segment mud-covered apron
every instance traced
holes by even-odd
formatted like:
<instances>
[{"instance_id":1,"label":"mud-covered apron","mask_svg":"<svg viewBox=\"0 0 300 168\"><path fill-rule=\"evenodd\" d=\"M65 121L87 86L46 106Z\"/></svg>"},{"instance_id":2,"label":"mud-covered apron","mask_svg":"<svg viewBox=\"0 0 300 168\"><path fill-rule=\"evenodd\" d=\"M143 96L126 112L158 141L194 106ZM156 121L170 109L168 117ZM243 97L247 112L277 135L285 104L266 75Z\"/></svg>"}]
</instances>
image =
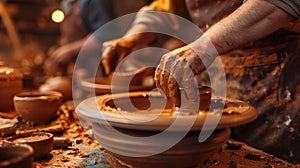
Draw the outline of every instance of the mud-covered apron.
<instances>
[{"instance_id":1,"label":"mud-covered apron","mask_svg":"<svg viewBox=\"0 0 300 168\"><path fill-rule=\"evenodd\" d=\"M300 137L299 133L300 125L300 112L299 108L300 104L300 50L298 42L298 34L280 30L265 38L250 44L244 47L221 56L223 62L226 75L227 85L227 97L234 98L249 102L259 111L259 118L255 121L247 125L232 129L232 138L241 140L253 146L275 155L293 162L300 162ZM186 0L187 7L189 11L192 21L205 31L214 23L231 13L244 2L241 0Z\"/></svg>"}]
</instances>

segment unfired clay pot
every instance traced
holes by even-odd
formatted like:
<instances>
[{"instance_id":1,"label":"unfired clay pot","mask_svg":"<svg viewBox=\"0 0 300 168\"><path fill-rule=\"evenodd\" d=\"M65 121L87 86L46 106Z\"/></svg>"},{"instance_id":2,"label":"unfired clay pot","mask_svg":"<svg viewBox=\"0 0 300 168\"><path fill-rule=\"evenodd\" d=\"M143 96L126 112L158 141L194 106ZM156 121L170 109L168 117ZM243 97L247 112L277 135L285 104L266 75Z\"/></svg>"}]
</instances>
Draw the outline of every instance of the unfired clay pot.
<instances>
[{"instance_id":1,"label":"unfired clay pot","mask_svg":"<svg viewBox=\"0 0 300 168\"><path fill-rule=\"evenodd\" d=\"M11 111L14 109L13 102L13 98L15 94L21 92L22 90L22 77L23 77L22 73L15 69L8 67L3 64L0 64L0 107L0 111L3 112Z\"/></svg>"},{"instance_id":2,"label":"unfired clay pot","mask_svg":"<svg viewBox=\"0 0 300 168\"><path fill-rule=\"evenodd\" d=\"M24 119L33 122L37 124L46 124L48 123L57 116L57 112L61 105L63 96L60 92L53 91L43 92L33 91L31 92L23 92L15 95L14 98L14 103L15 109L20 116Z\"/></svg>"},{"instance_id":3,"label":"unfired clay pot","mask_svg":"<svg viewBox=\"0 0 300 168\"><path fill-rule=\"evenodd\" d=\"M44 158L53 148L54 141L53 136L51 133L41 132L33 132L35 133L30 133L18 134L18 135L7 138L6 140L11 142L21 144L25 144L29 145L33 148L34 154L33 153L34 160L38 160Z\"/></svg>"},{"instance_id":4,"label":"unfired clay pot","mask_svg":"<svg viewBox=\"0 0 300 168\"><path fill-rule=\"evenodd\" d=\"M33 162L33 149L31 146L24 144L6 143L1 145L0 146L0 167L3 168L32 168Z\"/></svg>"}]
</instances>

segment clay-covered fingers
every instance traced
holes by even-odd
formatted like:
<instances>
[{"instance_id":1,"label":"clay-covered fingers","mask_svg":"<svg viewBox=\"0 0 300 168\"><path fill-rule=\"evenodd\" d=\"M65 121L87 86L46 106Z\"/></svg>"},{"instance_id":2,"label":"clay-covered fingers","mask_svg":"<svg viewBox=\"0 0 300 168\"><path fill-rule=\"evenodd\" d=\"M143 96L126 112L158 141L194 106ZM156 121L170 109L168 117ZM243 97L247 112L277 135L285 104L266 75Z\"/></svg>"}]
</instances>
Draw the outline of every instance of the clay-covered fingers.
<instances>
[{"instance_id":1,"label":"clay-covered fingers","mask_svg":"<svg viewBox=\"0 0 300 168\"><path fill-rule=\"evenodd\" d=\"M189 67L195 75L197 75L204 71L206 68L206 67L203 63L200 57L195 53L191 53L191 55L190 56L186 58L187 63Z\"/></svg>"},{"instance_id":2,"label":"clay-covered fingers","mask_svg":"<svg viewBox=\"0 0 300 168\"><path fill-rule=\"evenodd\" d=\"M180 88L181 73L183 69L184 63L181 59L176 59L178 60L175 60L171 69L170 74L168 80L168 94L169 98L171 101L175 106L176 107L180 107L180 102L181 104L180 97L181 99L180 95L179 86Z\"/></svg>"},{"instance_id":3,"label":"clay-covered fingers","mask_svg":"<svg viewBox=\"0 0 300 168\"><path fill-rule=\"evenodd\" d=\"M159 88L163 95L165 95L167 99L169 99L177 108L180 104L179 83L180 82L181 74L184 65L184 61L182 58L178 57L177 58L177 54L173 52L169 52L162 57L161 61L156 70L154 78L157 88Z\"/></svg>"},{"instance_id":4,"label":"clay-covered fingers","mask_svg":"<svg viewBox=\"0 0 300 168\"><path fill-rule=\"evenodd\" d=\"M165 90L164 92L162 85L161 87L161 75L162 77L161 73L163 72L163 66L162 61L157 67L154 74L154 81L156 85L157 89L158 87L160 92L165 98L167 98L165 94Z\"/></svg>"}]
</instances>

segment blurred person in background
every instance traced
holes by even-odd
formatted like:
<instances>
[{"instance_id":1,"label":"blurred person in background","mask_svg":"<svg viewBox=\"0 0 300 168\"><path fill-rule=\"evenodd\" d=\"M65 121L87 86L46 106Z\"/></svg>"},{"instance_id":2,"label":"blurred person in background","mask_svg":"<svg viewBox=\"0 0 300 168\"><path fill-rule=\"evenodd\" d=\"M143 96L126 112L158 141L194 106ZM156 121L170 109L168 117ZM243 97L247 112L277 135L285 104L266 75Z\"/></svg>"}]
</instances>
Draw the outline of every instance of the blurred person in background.
<instances>
[{"instance_id":1,"label":"blurred person in background","mask_svg":"<svg viewBox=\"0 0 300 168\"><path fill-rule=\"evenodd\" d=\"M48 61L45 62L45 66L46 74L54 75L68 75L68 68L73 63L74 63L80 51L87 39L95 31L103 25L111 20L115 17L114 12L114 1L110 0L65 0L61 2L61 7L64 12L66 16L60 27L61 35L60 40L57 46L50 48L48 54L49 56ZM93 63L93 57L86 59L90 62L86 62L86 66L82 67L84 72L88 68L91 63Z\"/></svg>"},{"instance_id":2,"label":"blurred person in background","mask_svg":"<svg viewBox=\"0 0 300 168\"><path fill-rule=\"evenodd\" d=\"M46 61L46 67L52 67L50 68L44 68L48 71L52 71L48 69L57 69L53 71L55 72L50 72L50 74L59 75L64 75L68 74L68 70L72 72L73 67L68 68L72 70L65 69L70 66L69 65L74 63L80 51L89 37L91 40L88 46L87 44L85 50L92 54L85 54L85 56L89 57L84 64L80 64L82 68L79 73L84 73L83 76L90 76L87 71L94 71L89 69L90 67L94 67L95 61L95 57L93 53L98 53L97 57L102 54L98 51L99 42L94 35L99 36L94 32L108 22L114 19L120 15L124 15L132 12L136 12L140 8L145 5L149 4L153 0L129 0L125 1L119 0L65 0L61 2L61 7L66 15L65 19L61 25L61 35L60 40L58 46L49 49L48 56L49 54L48 64ZM110 31L118 35L118 27L117 27Z\"/></svg>"}]
</instances>

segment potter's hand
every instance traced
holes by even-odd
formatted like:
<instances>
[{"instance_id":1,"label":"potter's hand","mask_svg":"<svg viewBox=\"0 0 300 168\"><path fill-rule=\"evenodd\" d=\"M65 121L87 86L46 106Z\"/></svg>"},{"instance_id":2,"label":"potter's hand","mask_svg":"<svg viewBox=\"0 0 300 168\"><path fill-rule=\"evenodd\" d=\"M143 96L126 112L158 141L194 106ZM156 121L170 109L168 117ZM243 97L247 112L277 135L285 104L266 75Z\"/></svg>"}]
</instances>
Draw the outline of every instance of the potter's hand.
<instances>
[{"instance_id":1,"label":"potter's hand","mask_svg":"<svg viewBox=\"0 0 300 168\"><path fill-rule=\"evenodd\" d=\"M114 71L119 62L123 59L131 52L132 52L133 46L133 42L129 39L121 39L123 38L111 41L110 41L103 43L102 52L103 50L102 60L102 64L106 74L108 75L109 74L113 71Z\"/></svg>"},{"instance_id":2,"label":"potter's hand","mask_svg":"<svg viewBox=\"0 0 300 168\"><path fill-rule=\"evenodd\" d=\"M136 34L128 37L124 37L116 40L110 41L104 43L103 46L102 64L104 68L106 74L109 74L114 71L119 63L128 55L133 51L137 49L142 48L147 46L155 40L155 35L152 33L143 33L139 34Z\"/></svg>"},{"instance_id":3,"label":"potter's hand","mask_svg":"<svg viewBox=\"0 0 300 168\"><path fill-rule=\"evenodd\" d=\"M167 99L169 99L176 107L180 107L180 95L179 88L182 88L186 97L187 101L197 101L198 91L197 93L198 87L195 78L195 76L199 74L206 69L207 63L211 64L214 59L207 59L204 57L209 57L202 53L199 57L189 46L184 46L184 47L174 50L164 55L163 56L160 63L156 69L154 79L157 87L161 89L165 94ZM205 65L204 64L203 58L205 58ZM211 60L207 62L206 60Z\"/></svg>"},{"instance_id":4,"label":"potter's hand","mask_svg":"<svg viewBox=\"0 0 300 168\"><path fill-rule=\"evenodd\" d=\"M81 45L79 47L77 43L71 43L69 44L64 45L49 53L50 56L54 62L60 65L66 65L72 62L77 56L79 52Z\"/></svg>"}]
</instances>

